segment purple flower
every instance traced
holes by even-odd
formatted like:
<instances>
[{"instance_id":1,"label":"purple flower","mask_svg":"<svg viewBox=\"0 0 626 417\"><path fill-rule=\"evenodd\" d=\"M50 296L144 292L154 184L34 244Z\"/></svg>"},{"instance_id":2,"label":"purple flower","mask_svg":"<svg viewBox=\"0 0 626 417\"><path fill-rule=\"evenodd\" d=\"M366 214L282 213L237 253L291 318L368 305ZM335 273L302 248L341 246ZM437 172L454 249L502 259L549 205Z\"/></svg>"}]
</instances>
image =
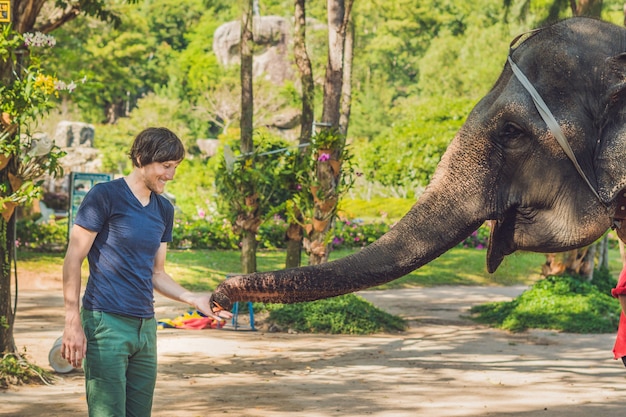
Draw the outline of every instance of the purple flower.
<instances>
[{"instance_id":1,"label":"purple flower","mask_svg":"<svg viewBox=\"0 0 626 417\"><path fill-rule=\"evenodd\" d=\"M321 153L318 158L318 161L326 161L330 160L330 154L328 153Z\"/></svg>"}]
</instances>

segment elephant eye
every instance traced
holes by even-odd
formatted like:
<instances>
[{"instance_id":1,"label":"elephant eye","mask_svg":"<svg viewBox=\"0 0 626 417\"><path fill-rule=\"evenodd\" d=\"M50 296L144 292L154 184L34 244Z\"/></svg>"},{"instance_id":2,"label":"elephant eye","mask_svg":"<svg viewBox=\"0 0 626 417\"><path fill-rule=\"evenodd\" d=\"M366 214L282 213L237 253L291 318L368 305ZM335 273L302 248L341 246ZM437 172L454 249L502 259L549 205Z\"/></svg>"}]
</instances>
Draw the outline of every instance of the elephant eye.
<instances>
[{"instance_id":1,"label":"elephant eye","mask_svg":"<svg viewBox=\"0 0 626 417\"><path fill-rule=\"evenodd\" d=\"M508 140L515 139L523 135L523 130L520 126L513 122L507 122L504 126L500 133L501 138Z\"/></svg>"}]
</instances>

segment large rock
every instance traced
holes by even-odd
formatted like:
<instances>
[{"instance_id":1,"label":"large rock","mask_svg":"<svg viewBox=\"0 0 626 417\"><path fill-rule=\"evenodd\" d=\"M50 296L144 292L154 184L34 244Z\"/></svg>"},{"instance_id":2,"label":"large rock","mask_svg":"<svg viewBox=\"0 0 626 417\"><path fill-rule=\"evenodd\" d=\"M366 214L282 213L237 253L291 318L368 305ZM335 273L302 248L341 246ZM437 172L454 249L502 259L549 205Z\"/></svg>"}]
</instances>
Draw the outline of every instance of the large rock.
<instances>
[{"instance_id":1,"label":"large rock","mask_svg":"<svg viewBox=\"0 0 626 417\"><path fill-rule=\"evenodd\" d=\"M58 123L55 133L54 140L56 145L63 148L68 147L86 146L93 147L94 143L95 129L93 125L81 122L67 121L62 121Z\"/></svg>"},{"instance_id":2,"label":"large rock","mask_svg":"<svg viewBox=\"0 0 626 417\"><path fill-rule=\"evenodd\" d=\"M254 77L263 76L277 84L281 84L292 76L291 66L288 55L289 33L289 25L286 19L276 16L255 16L253 22L253 36L255 44L253 66L253 73ZM232 21L220 26L214 33L213 50L222 65L226 66L240 62L240 56L239 49L241 25L241 21Z\"/></svg>"},{"instance_id":3,"label":"large rock","mask_svg":"<svg viewBox=\"0 0 626 417\"><path fill-rule=\"evenodd\" d=\"M102 161L100 151L93 147L94 143L95 129L93 125L84 122L68 121L61 121L57 125L54 137L55 144L64 150L67 154L60 161L65 173L76 172L99 173L102 168Z\"/></svg>"},{"instance_id":4,"label":"large rock","mask_svg":"<svg viewBox=\"0 0 626 417\"><path fill-rule=\"evenodd\" d=\"M211 157L216 155L219 145L219 139L197 139L196 144L204 157Z\"/></svg>"}]
</instances>

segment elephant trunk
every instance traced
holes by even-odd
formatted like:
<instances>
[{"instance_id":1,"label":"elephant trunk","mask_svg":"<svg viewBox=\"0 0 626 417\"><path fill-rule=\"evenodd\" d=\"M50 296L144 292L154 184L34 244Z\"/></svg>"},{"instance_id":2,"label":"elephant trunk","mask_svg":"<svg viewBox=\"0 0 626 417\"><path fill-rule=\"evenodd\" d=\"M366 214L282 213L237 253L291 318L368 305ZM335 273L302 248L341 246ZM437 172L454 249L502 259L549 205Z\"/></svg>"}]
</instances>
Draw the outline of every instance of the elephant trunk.
<instances>
[{"instance_id":1,"label":"elephant trunk","mask_svg":"<svg viewBox=\"0 0 626 417\"><path fill-rule=\"evenodd\" d=\"M212 300L216 309L230 309L235 301L249 301L291 303L309 301L336 296L383 284L403 276L436 258L460 242L478 228L488 217L489 203L482 197L486 194L478 189L485 186L484 181L475 181L482 164L473 164L470 177L468 170L459 169L448 151L444 156L431 183L415 205L391 230L375 242L355 254L324 264L275 271L233 276L220 284L214 293Z\"/></svg>"}]
</instances>

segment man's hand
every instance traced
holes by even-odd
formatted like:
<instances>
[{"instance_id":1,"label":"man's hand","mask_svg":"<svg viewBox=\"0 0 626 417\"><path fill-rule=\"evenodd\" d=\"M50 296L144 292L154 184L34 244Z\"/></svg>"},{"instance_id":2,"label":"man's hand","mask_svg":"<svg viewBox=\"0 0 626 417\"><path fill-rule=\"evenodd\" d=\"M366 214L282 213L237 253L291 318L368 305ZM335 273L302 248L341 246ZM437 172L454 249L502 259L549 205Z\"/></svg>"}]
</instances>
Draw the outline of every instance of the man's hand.
<instances>
[{"instance_id":1,"label":"man's hand","mask_svg":"<svg viewBox=\"0 0 626 417\"><path fill-rule=\"evenodd\" d=\"M198 310L207 316L219 320L229 319L233 317L233 314L230 312L225 310L215 311L211 308L211 295L202 295L197 297L194 304L197 310Z\"/></svg>"},{"instance_id":2,"label":"man's hand","mask_svg":"<svg viewBox=\"0 0 626 417\"><path fill-rule=\"evenodd\" d=\"M82 361L86 355L87 347L86 339L82 327L74 325L75 326L66 326L63 335L61 351L61 356L65 359L75 368L80 368L82 365Z\"/></svg>"}]
</instances>

